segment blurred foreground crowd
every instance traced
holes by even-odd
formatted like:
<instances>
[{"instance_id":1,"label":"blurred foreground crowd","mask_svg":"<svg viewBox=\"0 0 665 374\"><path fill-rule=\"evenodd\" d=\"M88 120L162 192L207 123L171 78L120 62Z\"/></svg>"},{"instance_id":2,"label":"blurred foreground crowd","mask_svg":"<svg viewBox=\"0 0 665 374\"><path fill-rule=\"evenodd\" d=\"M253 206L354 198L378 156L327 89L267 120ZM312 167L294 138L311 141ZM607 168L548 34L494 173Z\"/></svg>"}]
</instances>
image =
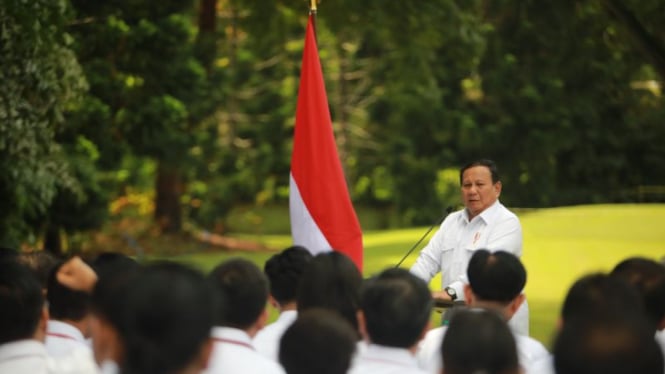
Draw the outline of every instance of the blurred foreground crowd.
<instances>
[{"instance_id":1,"label":"blurred foreground crowd","mask_svg":"<svg viewBox=\"0 0 665 374\"><path fill-rule=\"evenodd\" d=\"M611 272L588 274L573 283L564 300L551 353L537 340L510 330L508 322L523 302L527 273L519 258L506 251L475 250L467 269L468 284L464 286L465 304L447 309L440 326L430 326L434 300L426 282L405 269L389 268L365 280L351 260L337 251L312 256L304 247L291 247L269 258L262 270L247 260L236 258L219 263L208 275L182 264L167 261L141 264L122 254L104 253L87 263L77 257L61 261L44 252L22 253L4 250L0 259L0 374L80 373L131 374L240 373L336 374L389 373L506 374L526 373L589 374L664 374L665 330L665 265L647 258L629 258L617 264ZM281 313L275 322L268 324L267 304L273 305Z\"/></svg>"}]
</instances>

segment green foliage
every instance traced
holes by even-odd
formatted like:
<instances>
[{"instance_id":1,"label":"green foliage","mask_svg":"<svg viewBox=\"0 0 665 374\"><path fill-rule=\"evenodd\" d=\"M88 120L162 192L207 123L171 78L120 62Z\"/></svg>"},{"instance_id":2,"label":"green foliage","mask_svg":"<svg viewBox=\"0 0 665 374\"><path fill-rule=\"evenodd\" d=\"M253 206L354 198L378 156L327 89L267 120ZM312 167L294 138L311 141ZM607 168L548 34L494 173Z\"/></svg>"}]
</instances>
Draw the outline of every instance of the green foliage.
<instances>
[{"instance_id":1,"label":"green foliage","mask_svg":"<svg viewBox=\"0 0 665 374\"><path fill-rule=\"evenodd\" d=\"M44 213L59 189L74 194L81 194L79 182L69 172L65 155L60 145L55 142L56 132L65 125L64 115L69 106L75 103L87 86L85 79L70 47L71 38L64 31L64 25L68 17L68 2L63 0L43 0L29 1L7 0L0 9L0 111L0 240L15 245L26 237L30 230L26 223L26 218Z\"/></svg>"}]
</instances>

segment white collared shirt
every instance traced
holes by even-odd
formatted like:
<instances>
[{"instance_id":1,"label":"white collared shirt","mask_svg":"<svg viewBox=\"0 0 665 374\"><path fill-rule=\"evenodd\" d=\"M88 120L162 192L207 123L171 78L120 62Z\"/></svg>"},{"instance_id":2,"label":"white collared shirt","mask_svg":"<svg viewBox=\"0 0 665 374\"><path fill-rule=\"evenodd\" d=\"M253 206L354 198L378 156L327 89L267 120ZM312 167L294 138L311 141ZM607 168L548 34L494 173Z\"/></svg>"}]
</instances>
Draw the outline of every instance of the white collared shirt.
<instances>
[{"instance_id":1,"label":"white collared shirt","mask_svg":"<svg viewBox=\"0 0 665 374\"><path fill-rule=\"evenodd\" d=\"M76 349L86 349L91 350L85 338L80 330L72 325L67 323L55 320L48 320L45 344L47 352L50 356L55 358L62 357L67 355Z\"/></svg>"},{"instance_id":2,"label":"white collared shirt","mask_svg":"<svg viewBox=\"0 0 665 374\"><path fill-rule=\"evenodd\" d=\"M274 373L281 374L285 373L281 366L275 362L263 356L256 351L252 343L250 336L244 331L239 329L227 327L214 327L211 334L214 341L214 348L205 373L210 374L215 374L219 373L228 374L270 374Z\"/></svg>"},{"instance_id":3,"label":"white collared shirt","mask_svg":"<svg viewBox=\"0 0 665 374\"><path fill-rule=\"evenodd\" d=\"M508 210L497 200L494 204L469 221L466 209L455 212L449 215L429 242L422 250L416 262L410 269L412 273L428 282L438 273L442 272L442 287L453 287L456 291L459 298L463 299L463 286L467 281L466 274L468 263L475 250L480 249L486 249L491 251L504 250L512 253L519 257L522 253L522 230L519 220L516 215Z\"/></svg>"},{"instance_id":4,"label":"white collared shirt","mask_svg":"<svg viewBox=\"0 0 665 374\"><path fill-rule=\"evenodd\" d=\"M25 339L0 345L0 373L23 374L39 374L48 373L48 356L44 345L39 341L31 339Z\"/></svg>"},{"instance_id":5,"label":"white collared shirt","mask_svg":"<svg viewBox=\"0 0 665 374\"><path fill-rule=\"evenodd\" d=\"M33 339L26 339L0 345L0 373L15 374L99 374L98 369L90 350L82 349L78 348L73 350L68 354L58 358L54 358L49 356L43 343Z\"/></svg>"},{"instance_id":6,"label":"white collared shirt","mask_svg":"<svg viewBox=\"0 0 665 374\"><path fill-rule=\"evenodd\" d=\"M411 267L410 271L428 283L437 273L441 272L442 288L449 287L454 289L459 300L464 300L464 285L468 283L466 273L469 261L475 250L484 249L491 251L503 250L512 253L518 257L522 256L522 230L520 222L517 216L506 208L497 200L494 204L469 221L467 209L454 212L448 216L426 246L421 251L416 263ZM529 322L528 303L525 301L509 324L521 334L529 336Z\"/></svg>"},{"instance_id":7,"label":"white collared shirt","mask_svg":"<svg viewBox=\"0 0 665 374\"><path fill-rule=\"evenodd\" d=\"M281 312L277 320L260 330L253 339L253 344L258 353L278 363L278 358L280 339L286 330L297 318L297 310L288 310Z\"/></svg>"},{"instance_id":8,"label":"white collared shirt","mask_svg":"<svg viewBox=\"0 0 665 374\"><path fill-rule=\"evenodd\" d=\"M427 372L419 368L415 357L408 349L383 346L370 343L356 358L353 362L353 365L348 374L362 374L366 373L377 374L426 374Z\"/></svg>"},{"instance_id":9,"label":"white collared shirt","mask_svg":"<svg viewBox=\"0 0 665 374\"><path fill-rule=\"evenodd\" d=\"M430 373L436 374L440 373L442 366L441 346L448 326L442 326L429 331L419 345L416 355L418 366ZM531 373L533 367L536 363L549 358L550 354L544 346L538 341L532 338L513 332L515 339L519 363L526 373Z\"/></svg>"}]
</instances>

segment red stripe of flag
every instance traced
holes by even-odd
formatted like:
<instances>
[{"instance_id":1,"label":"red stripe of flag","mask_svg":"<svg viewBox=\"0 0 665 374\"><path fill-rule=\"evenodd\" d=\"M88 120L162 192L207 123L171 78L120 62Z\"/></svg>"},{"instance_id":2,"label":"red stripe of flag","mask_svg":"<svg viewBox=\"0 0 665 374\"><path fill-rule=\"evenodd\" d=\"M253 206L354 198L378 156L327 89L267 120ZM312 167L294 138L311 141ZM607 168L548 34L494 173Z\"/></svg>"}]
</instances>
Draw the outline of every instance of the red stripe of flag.
<instances>
[{"instance_id":1,"label":"red stripe of flag","mask_svg":"<svg viewBox=\"0 0 665 374\"><path fill-rule=\"evenodd\" d=\"M362 270L362 232L351 201L336 147L322 71L313 28L313 15L310 15L307 27L296 113L294 141L291 165L291 222L294 244L304 246L314 253L325 251L334 250L344 253ZM312 233L305 232L313 227L318 228L327 241L330 248L313 248L326 244L316 243L308 239L312 237ZM293 214L304 208L307 214ZM310 217L313 222L306 222ZM296 197L298 191L301 199ZM301 200L304 207L299 206Z\"/></svg>"}]
</instances>

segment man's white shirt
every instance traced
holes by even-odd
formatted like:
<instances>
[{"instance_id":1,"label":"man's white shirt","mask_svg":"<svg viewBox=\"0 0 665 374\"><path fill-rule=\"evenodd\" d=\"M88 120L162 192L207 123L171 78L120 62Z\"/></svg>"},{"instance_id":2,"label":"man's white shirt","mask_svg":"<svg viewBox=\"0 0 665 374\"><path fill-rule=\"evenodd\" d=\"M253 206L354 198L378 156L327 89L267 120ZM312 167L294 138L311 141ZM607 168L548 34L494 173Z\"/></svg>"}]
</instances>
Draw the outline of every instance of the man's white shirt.
<instances>
[{"instance_id":1,"label":"man's white shirt","mask_svg":"<svg viewBox=\"0 0 665 374\"><path fill-rule=\"evenodd\" d=\"M349 371L349 374L363 374L367 373L378 374L426 374L427 372L419 368L414 354L407 349L383 346L374 344L369 344L365 349L361 350L355 358L352 367Z\"/></svg>"},{"instance_id":2,"label":"man's white shirt","mask_svg":"<svg viewBox=\"0 0 665 374\"><path fill-rule=\"evenodd\" d=\"M447 330L447 325L429 330L425 337L419 344L416 356L419 367L430 373L439 374L442 367L441 344ZM548 358L550 355L546 348L541 343L534 339L514 332L513 334L515 338L519 362L526 373L532 373L531 368L535 363Z\"/></svg>"},{"instance_id":3,"label":"man's white shirt","mask_svg":"<svg viewBox=\"0 0 665 374\"><path fill-rule=\"evenodd\" d=\"M410 271L428 283L437 273L441 272L442 286L454 288L460 301L464 299L464 285L468 283L466 273L469 261L475 250L484 249L491 251L503 250L512 253L518 257L522 256L522 230L520 222L517 216L506 208L498 200L470 221L468 217L468 211L464 209L450 214L441 225L439 229L421 252L415 264L411 267ZM528 305L526 299L515 316L511 320L510 325L521 334L528 335Z\"/></svg>"},{"instance_id":4,"label":"man's white shirt","mask_svg":"<svg viewBox=\"0 0 665 374\"><path fill-rule=\"evenodd\" d=\"M281 312L277 320L260 330L253 339L253 344L259 354L278 362L278 358L280 339L286 330L297 318L297 310L289 310Z\"/></svg>"},{"instance_id":5,"label":"man's white shirt","mask_svg":"<svg viewBox=\"0 0 665 374\"><path fill-rule=\"evenodd\" d=\"M91 350L89 345L82 333L79 329L70 324L54 320L49 320L47 324L47 328L45 344L47 352L51 356L56 358L65 356L77 349L86 349Z\"/></svg>"},{"instance_id":6,"label":"man's white shirt","mask_svg":"<svg viewBox=\"0 0 665 374\"><path fill-rule=\"evenodd\" d=\"M228 374L285 374L283 368L275 362L263 356L256 351L252 343L250 336L244 331L239 329L226 327L213 327L211 335L214 341L214 346L208 367L205 373L210 374L215 374L219 373Z\"/></svg>"}]
</instances>

